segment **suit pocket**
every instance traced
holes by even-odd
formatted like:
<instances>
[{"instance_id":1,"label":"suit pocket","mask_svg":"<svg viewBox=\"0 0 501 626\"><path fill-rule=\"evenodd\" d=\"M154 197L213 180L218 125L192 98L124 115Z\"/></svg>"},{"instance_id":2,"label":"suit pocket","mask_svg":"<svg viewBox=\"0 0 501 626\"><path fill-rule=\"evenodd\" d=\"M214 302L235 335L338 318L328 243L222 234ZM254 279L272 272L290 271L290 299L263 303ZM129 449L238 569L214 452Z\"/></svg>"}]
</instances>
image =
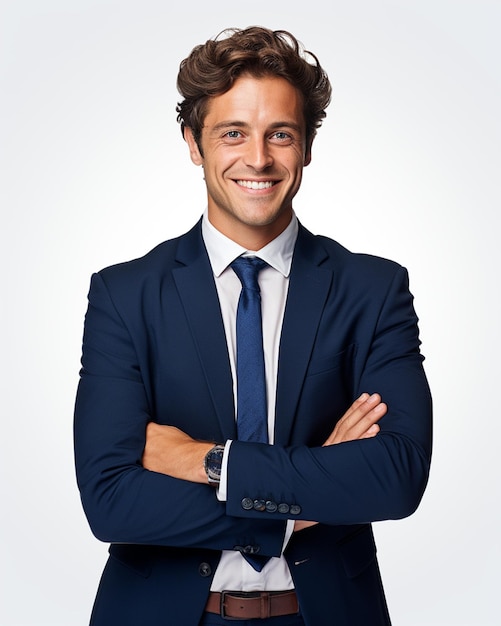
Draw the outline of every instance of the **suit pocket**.
<instances>
[{"instance_id":1,"label":"suit pocket","mask_svg":"<svg viewBox=\"0 0 501 626\"><path fill-rule=\"evenodd\" d=\"M313 355L308 368L307 375L308 377L330 372L333 372L341 368L345 368L351 364L356 350L356 344L351 344L345 349L335 354L323 355Z\"/></svg>"},{"instance_id":2,"label":"suit pocket","mask_svg":"<svg viewBox=\"0 0 501 626\"><path fill-rule=\"evenodd\" d=\"M151 546L145 546L129 544L111 544L109 548L109 553L112 559L145 578L148 578L151 573L152 567L150 554L151 550Z\"/></svg>"},{"instance_id":3,"label":"suit pocket","mask_svg":"<svg viewBox=\"0 0 501 626\"><path fill-rule=\"evenodd\" d=\"M359 575L375 561L376 555L376 547L371 526L367 525L360 528L355 532L344 538L338 545L341 558L346 574L348 578L353 578Z\"/></svg>"}]
</instances>

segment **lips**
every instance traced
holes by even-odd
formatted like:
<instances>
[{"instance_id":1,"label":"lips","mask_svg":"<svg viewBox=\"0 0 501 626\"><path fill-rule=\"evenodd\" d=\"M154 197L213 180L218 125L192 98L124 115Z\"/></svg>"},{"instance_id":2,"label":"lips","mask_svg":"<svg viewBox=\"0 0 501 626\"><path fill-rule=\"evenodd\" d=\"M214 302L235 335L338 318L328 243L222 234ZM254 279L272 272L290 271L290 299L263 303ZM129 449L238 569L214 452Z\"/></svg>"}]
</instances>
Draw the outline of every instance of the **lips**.
<instances>
[{"instance_id":1,"label":"lips","mask_svg":"<svg viewBox=\"0 0 501 626\"><path fill-rule=\"evenodd\" d=\"M262 190L271 188L275 183L275 181L264 181L242 180L238 180L236 181L239 186L254 190Z\"/></svg>"}]
</instances>

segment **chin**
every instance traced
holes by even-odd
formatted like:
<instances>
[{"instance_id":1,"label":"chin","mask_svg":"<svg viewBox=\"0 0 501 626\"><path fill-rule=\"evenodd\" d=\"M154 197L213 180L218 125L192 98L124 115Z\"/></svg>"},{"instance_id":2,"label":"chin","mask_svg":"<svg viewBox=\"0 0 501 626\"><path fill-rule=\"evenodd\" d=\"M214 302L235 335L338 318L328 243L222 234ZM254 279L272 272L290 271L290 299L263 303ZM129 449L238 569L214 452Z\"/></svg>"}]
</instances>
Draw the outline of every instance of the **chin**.
<instances>
[{"instance_id":1,"label":"chin","mask_svg":"<svg viewBox=\"0 0 501 626\"><path fill-rule=\"evenodd\" d=\"M282 220L290 219L292 212L287 210L269 211L270 210L264 211L255 210L255 211L246 212L243 221L247 226L263 227L271 225Z\"/></svg>"}]
</instances>

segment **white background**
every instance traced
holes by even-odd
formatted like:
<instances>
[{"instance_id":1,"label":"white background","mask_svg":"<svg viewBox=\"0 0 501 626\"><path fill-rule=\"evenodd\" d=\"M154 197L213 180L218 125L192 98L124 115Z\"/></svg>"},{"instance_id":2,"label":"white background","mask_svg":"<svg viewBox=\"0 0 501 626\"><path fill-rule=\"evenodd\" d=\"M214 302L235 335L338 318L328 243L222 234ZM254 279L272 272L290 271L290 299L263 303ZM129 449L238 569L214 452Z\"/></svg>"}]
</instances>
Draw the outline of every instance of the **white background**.
<instances>
[{"instance_id":1,"label":"white background","mask_svg":"<svg viewBox=\"0 0 501 626\"><path fill-rule=\"evenodd\" d=\"M0 11L1 287L1 409L0 625L5 626L85 626L108 548L93 538L82 513L75 483L72 450L72 412L79 367L82 326L90 274L106 265L141 255L159 242L184 232L199 218L205 203L201 171L192 165L175 120L177 67L192 48L227 27L258 24L290 30L321 59L332 80L335 95L294 207L308 229L332 236L349 248L395 259L409 268L435 407L435 449L429 488L417 513L407 520L376 524L380 560L394 626L493 626L499 623L500 543L499 468L499 244L501 104L500 57L501 2L480 0L335 0L171 3L167 0L3 0Z\"/></svg>"}]
</instances>

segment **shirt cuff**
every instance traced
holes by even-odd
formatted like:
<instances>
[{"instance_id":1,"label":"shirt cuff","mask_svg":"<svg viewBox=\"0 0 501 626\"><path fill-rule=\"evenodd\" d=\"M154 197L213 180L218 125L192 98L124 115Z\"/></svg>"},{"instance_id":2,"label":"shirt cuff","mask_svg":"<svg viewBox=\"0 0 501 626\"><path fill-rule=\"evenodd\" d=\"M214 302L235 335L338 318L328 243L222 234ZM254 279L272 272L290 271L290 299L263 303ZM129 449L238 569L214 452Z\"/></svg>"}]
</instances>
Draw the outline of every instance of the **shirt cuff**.
<instances>
[{"instance_id":1,"label":"shirt cuff","mask_svg":"<svg viewBox=\"0 0 501 626\"><path fill-rule=\"evenodd\" d=\"M222 502L227 502L227 471L228 465L229 451L231 446L232 440L228 440L225 444L221 468L221 474L219 486L217 487L216 492L218 500Z\"/></svg>"},{"instance_id":2,"label":"shirt cuff","mask_svg":"<svg viewBox=\"0 0 501 626\"><path fill-rule=\"evenodd\" d=\"M293 533L294 529L295 520L287 520L286 530L285 533L284 540L282 548L282 555L285 550Z\"/></svg>"}]
</instances>

